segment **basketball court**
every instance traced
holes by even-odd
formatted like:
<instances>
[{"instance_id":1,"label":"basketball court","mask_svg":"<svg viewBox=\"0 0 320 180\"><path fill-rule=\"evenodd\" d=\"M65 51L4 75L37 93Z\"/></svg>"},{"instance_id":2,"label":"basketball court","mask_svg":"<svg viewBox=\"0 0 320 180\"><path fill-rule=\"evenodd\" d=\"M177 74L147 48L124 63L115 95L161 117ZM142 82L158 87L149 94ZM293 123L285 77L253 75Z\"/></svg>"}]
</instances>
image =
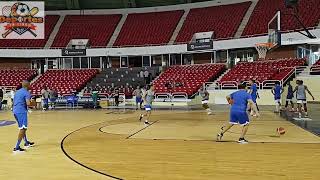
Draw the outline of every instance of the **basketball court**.
<instances>
[{"instance_id":1,"label":"basketball court","mask_svg":"<svg viewBox=\"0 0 320 180\"><path fill-rule=\"evenodd\" d=\"M261 119L253 118L247 137L250 143L245 145L236 143L241 129L237 126L224 136L223 142L215 142L215 136L223 124L227 123L228 117L228 111L220 110L209 116L203 111L155 111L152 117L152 124L147 127L137 119L139 112L128 110L108 111L104 110L92 111L68 111L60 110L58 111L44 112L36 111L30 114L30 121L29 138L35 141L37 145L24 154L13 155L10 148L15 143L16 125L1 127L0 135L7 138L1 138L1 158L5 163L1 163L1 179L14 179L17 165L20 161L28 164L23 171L28 173L23 176L27 179L35 179L40 176L49 179L196 179L257 179L312 179L320 175L317 169L319 160L320 137L313 134L281 118L276 114L263 110ZM277 135L276 127L285 127L287 133L282 136ZM12 120L11 112L1 113L2 117L8 120Z\"/></svg>"}]
</instances>

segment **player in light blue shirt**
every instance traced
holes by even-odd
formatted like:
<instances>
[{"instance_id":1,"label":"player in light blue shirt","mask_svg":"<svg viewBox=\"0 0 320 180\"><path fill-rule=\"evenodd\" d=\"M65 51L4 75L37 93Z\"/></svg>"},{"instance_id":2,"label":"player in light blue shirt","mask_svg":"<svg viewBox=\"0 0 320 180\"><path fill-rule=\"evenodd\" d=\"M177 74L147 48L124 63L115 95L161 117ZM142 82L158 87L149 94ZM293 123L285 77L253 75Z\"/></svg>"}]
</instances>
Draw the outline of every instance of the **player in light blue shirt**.
<instances>
[{"instance_id":1,"label":"player in light blue shirt","mask_svg":"<svg viewBox=\"0 0 320 180\"><path fill-rule=\"evenodd\" d=\"M279 82L276 82L274 87L273 87L271 91L274 96L275 104L276 102L276 109L277 110L273 111L277 113L280 112L281 102L281 95L283 92L283 88L281 87Z\"/></svg>"},{"instance_id":2,"label":"player in light blue shirt","mask_svg":"<svg viewBox=\"0 0 320 180\"><path fill-rule=\"evenodd\" d=\"M252 99L251 95L246 91L246 85L244 84L240 84L239 86L239 90L235 92L228 96L227 97L227 101L231 104L229 125L226 126L221 128L222 131L218 134L217 135L217 141L221 141L222 138L225 132L227 132L232 126L236 124L240 124L243 127L241 135L238 141L240 143L246 143L248 142L245 138L246 133L248 129L249 123L249 118L247 112L247 105L249 104L252 109L253 109L257 116L260 116L255 104Z\"/></svg>"},{"instance_id":3,"label":"player in light blue shirt","mask_svg":"<svg viewBox=\"0 0 320 180\"><path fill-rule=\"evenodd\" d=\"M155 94L153 85L151 85L148 90L147 90L145 94L142 95L143 99L143 101L145 104L145 110L146 110L145 114L140 114L139 120L142 121L143 117L146 117L144 124L147 125L149 125L150 124L148 120L149 120L151 113L152 107L152 103L154 100L154 96Z\"/></svg>"},{"instance_id":4,"label":"player in light blue shirt","mask_svg":"<svg viewBox=\"0 0 320 180\"><path fill-rule=\"evenodd\" d=\"M31 95L29 91L28 90L30 86L30 82L26 80L22 82L22 88L17 91L16 92L14 96L13 105L13 114L18 124L19 131L18 138L16 145L13 151L14 152L22 152L26 150L22 148L20 148L20 144L22 140L23 138L25 143L23 146L27 148L32 146L35 144L32 142L28 141L26 134L26 133L28 126L28 116L27 118L28 110L28 106L30 106L30 101Z\"/></svg>"}]
</instances>

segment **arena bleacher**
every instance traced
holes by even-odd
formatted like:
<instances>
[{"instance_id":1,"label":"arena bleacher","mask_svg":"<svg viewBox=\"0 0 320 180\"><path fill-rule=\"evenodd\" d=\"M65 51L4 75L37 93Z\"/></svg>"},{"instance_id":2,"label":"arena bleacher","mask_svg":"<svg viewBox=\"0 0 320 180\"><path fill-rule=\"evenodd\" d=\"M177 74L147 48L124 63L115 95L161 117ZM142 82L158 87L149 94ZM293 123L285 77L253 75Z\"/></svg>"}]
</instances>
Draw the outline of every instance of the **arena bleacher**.
<instances>
[{"instance_id":1,"label":"arena bleacher","mask_svg":"<svg viewBox=\"0 0 320 180\"><path fill-rule=\"evenodd\" d=\"M195 65L173 66L169 67L166 71L159 76L153 83L155 87L155 91L158 93L185 93L190 96L197 92L200 87L206 82L211 80L211 81L218 77L225 69L225 64L202 64L200 65Z\"/></svg>"},{"instance_id":2,"label":"arena bleacher","mask_svg":"<svg viewBox=\"0 0 320 180\"><path fill-rule=\"evenodd\" d=\"M157 12L149 13L145 13L129 14L114 45L116 46L135 45L161 44L165 44L168 43L180 19L183 14L183 11L178 11Z\"/></svg>"},{"instance_id":3,"label":"arena bleacher","mask_svg":"<svg viewBox=\"0 0 320 180\"><path fill-rule=\"evenodd\" d=\"M281 11L282 15L281 16L281 31L285 31L297 29L301 29L301 26L293 16L289 15L293 13L293 11L286 8L284 0L259 0L249 20L247 25L242 34L242 36L255 35L263 35L268 32L268 28L266 25L270 21L277 11ZM300 0L298 5L299 11L298 13L301 18L301 20L305 25L307 27L314 27L318 25L320 16L319 5L320 7L320 0Z\"/></svg>"},{"instance_id":4,"label":"arena bleacher","mask_svg":"<svg viewBox=\"0 0 320 180\"><path fill-rule=\"evenodd\" d=\"M245 62L244 63L240 63L233 68L219 80L219 83L223 85L231 85L236 84L243 81L255 80L259 83L263 83L265 81L269 80L273 80L280 81L287 77L293 71L295 67L305 65L306 62L305 59L280 59L278 60L270 60L253 62L249 63Z\"/></svg>"},{"instance_id":5,"label":"arena bleacher","mask_svg":"<svg viewBox=\"0 0 320 180\"><path fill-rule=\"evenodd\" d=\"M71 39L89 39L89 44L94 47L95 46L106 46L121 18L121 15L67 15L64 20L60 27L59 31L51 47L66 47Z\"/></svg>"},{"instance_id":6,"label":"arena bleacher","mask_svg":"<svg viewBox=\"0 0 320 180\"><path fill-rule=\"evenodd\" d=\"M39 95L41 94L41 90L45 87L51 88L56 91L59 95L66 95L79 92L80 90L84 88L88 81L89 81L98 73L98 69L86 69L82 70L48 70L43 74L33 83L32 82L31 91L33 95Z\"/></svg>"},{"instance_id":7,"label":"arena bleacher","mask_svg":"<svg viewBox=\"0 0 320 180\"><path fill-rule=\"evenodd\" d=\"M37 74L38 73L34 70L28 69L0 69L0 86L10 88L16 88L21 84L22 80L32 80Z\"/></svg>"},{"instance_id":8,"label":"arena bleacher","mask_svg":"<svg viewBox=\"0 0 320 180\"><path fill-rule=\"evenodd\" d=\"M309 73L312 75L320 75L320 60L318 60L315 64L314 63L310 69L311 72Z\"/></svg>"},{"instance_id":9,"label":"arena bleacher","mask_svg":"<svg viewBox=\"0 0 320 180\"><path fill-rule=\"evenodd\" d=\"M44 47L48 39L54 28L58 28L58 32L51 47L66 47L71 39L89 39L89 43L91 47L106 47L121 19L122 15L118 14L111 14L107 15L97 14L87 14L83 15L66 15L60 27L54 27L59 19L60 15L47 15L45 26L45 39L41 40L25 40L21 41L0 39L0 47ZM246 2L191 9L186 18L175 40L178 43L190 41L194 33L199 32L214 31L214 39L220 39L233 38L252 2L248 1ZM177 10L175 11L152 12L142 13L129 13L113 45L116 46L128 46L164 44L168 43L184 12L183 10ZM253 11L243 32L241 37L264 35L268 32L266 25L279 9L282 13L281 18L281 30L285 31L297 29L301 29L300 24L291 16L292 12L285 7L284 0L269 0L259 0ZM307 28L312 28L318 25L320 17L320 12L318 8L320 5L320 1L316 0L299 0L299 15Z\"/></svg>"},{"instance_id":10,"label":"arena bleacher","mask_svg":"<svg viewBox=\"0 0 320 180\"><path fill-rule=\"evenodd\" d=\"M214 31L214 39L225 38L233 38L245 14L251 3L252 2L245 2L243 3L232 4L228 5L216 6L204 8L191 9L177 37L176 42L189 42L194 34L194 33L201 32Z\"/></svg>"}]
</instances>

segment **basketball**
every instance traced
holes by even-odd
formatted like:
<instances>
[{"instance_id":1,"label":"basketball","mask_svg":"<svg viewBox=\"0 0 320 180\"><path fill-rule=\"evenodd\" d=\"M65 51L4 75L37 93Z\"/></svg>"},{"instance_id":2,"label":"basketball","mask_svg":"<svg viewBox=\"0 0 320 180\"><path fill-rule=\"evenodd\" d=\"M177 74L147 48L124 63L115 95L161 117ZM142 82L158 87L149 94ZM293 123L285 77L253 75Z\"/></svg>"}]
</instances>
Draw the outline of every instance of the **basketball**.
<instances>
[{"instance_id":1,"label":"basketball","mask_svg":"<svg viewBox=\"0 0 320 180\"><path fill-rule=\"evenodd\" d=\"M285 130L283 127L279 127L278 129L277 127L277 133L280 135L284 135L286 131Z\"/></svg>"}]
</instances>

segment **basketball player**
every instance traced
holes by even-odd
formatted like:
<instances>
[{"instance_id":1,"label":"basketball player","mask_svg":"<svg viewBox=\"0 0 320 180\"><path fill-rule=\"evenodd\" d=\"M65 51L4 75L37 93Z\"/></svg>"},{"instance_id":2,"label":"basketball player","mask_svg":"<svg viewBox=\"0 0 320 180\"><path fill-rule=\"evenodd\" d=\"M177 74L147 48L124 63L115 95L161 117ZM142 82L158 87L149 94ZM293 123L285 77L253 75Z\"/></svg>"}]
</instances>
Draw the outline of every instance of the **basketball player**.
<instances>
[{"instance_id":1,"label":"basketball player","mask_svg":"<svg viewBox=\"0 0 320 180\"><path fill-rule=\"evenodd\" d=\"M296 86L294 91L292 92L295 93L296 91L297 105L298 103L299 118L301 118L302 108L302 103L304 108L305 113L305 117L308 117L307 107L307 103L306 90L312 98L313 100L315 99L311 92L310 91L307 86L304 85L302 80L297 80L296 82L297 86Z\"/></svg>"},{"instance_id":2,"label":"basketball player","mask_svg":"<svg viewBox=\"0 0 320 180\"><path fill-rule=\"evenodd\" d=\"M137 86L137 88L133 91L133 95L137 98L135 98L136 102L136 110L138 110L138 104L141 110L142 108L142 91L140 87L141 86Z\"/></svg>"},{"instance_id":3,"label":"basketball player","mask_svg":"<svg viewBox=\"0 0 320 180\"><path fill-rule=\"evenodd\" d=\"M201 97L202 97L202 101L201 104L202 102L202 107L206 110L208 115L211 115L212 114L212 110L210 109L208 104L209 100L209 93L202 87L204 86L201 86L198 92Z\"/></svg>"},{"instance_id":4,"label":"basketball player","mask_svg":"<svg viewBox=\"0 0 320 180\"><path fill-rule=\"evenodd\" d=\"M147 90L143 97L143 101L145 102L145 110L146 110L145 114L140 114L140 117L139 119L140 121L144 118L142 117L146 117L145 121L145 125L149 125L150 124L148 120L149 120L151 113L152 107L152 103L154 99L154 87L151 85L149 89L150 90Z\"/></svg>"},{"instance_id":5,"label":"basketball player","mask_svg":"<svg viewBox=\"0 0 320 180\"><path fill-rule=\"evenodd\" d=\"M258 90L257 85L254 80L250 80L249 83L250 87L249 94L251 95L252 99L252 100L255 104L256 105L258 112L259 110L259 108L257 104L257 101L256 101L259 96L258 94ZM250 114L252 116L256 116L256 115L253 110L252 108Z\"/></svg>"},{"instance_id":6,"label":"basketball player","mask_svg":"<svg viewBox=\"0 0 320 180\"><path fill-rule=\"evenodd\" d=\"M239 86L239 90L226 97L228 102L230 102L231 106L230 113L230 120L228 125L224 127L221 128L222 131L218 134L217 135L217 141L221 141L222 138L225 132L226 132L232 127L236 124L240 124L242 127L242 132L238 141L238 143L243 143L241 144L248 143L248 142L245 138L245 136L249 126L249 118L247 112L247 105L249 104L251 109L253 109L253 110L256 115L256 116L260 116L259 112L256 107L255 103L253 101L251 96L246 90L246 85L244 84L240 84Z\"/></svg>"},{"instance_id":7,"label":"basketball player","mask_svg":"<svg viewBox=\"0 0 320 180\"><path fill-rule=\"evenodd\" d=\"M281 95L283 92L283 88L281 87L279 82L276 82L274 87L273 87L271 91L274 96L274 98L276 105L276 110L273 112L278 113L280 112L281 104Z\"/></svg>"},{"instance_id":8,"label":"basketball player","mask_svg":"<svg viewBox=\"0 0 320 180\"><path fill-rule=\"evenodd\" d=\"M30 82L29 82L25 80L25 81L22 82L22 88L17 91L16 92L14 97L13 112L15 118L18 124L19 131L18 138L15 148L14 147L13 152L22 152L26 150L22 148L20 148L20 144L22 140L23 139L25 143L23 146L27 148L32 146L35 144L32 142L28 141L26 134L26 133L28 126L28 119L27 115L28 111L28 106L30 106L30 101L31 95L29 91L28 90L30 86Z\"/></svg>"},{"instance_id":9,"label":"basketball player","mask_svg":"<svg viewBox=\"0 0 320 180\"><path fill-rule=\"evenodd\" d=\"M289 102L291 105L291 109L288 111L294 111L294 104L292 100L293 98L293 94L294 96L293 92L293 88L291 84L290 83L289 81L288 84L287 94L285 108L289 108L288 107Z\"/></svg>"}]
</instances>

